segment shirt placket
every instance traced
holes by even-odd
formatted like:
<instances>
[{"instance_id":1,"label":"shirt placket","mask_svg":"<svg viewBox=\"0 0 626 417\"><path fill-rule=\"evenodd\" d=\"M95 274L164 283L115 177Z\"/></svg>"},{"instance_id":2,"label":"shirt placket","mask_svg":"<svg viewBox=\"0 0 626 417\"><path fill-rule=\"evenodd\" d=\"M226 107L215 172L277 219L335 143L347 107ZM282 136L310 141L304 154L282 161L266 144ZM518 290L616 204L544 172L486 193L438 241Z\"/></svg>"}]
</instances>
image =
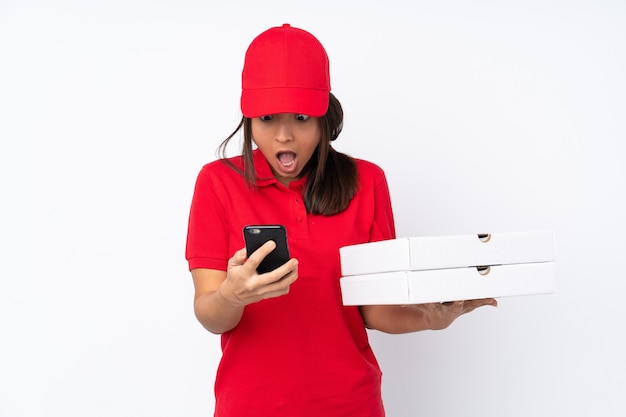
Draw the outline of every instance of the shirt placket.
<instances>
[{"instance_id":1,"label":"shirt placket","mask_svg":"<svg viewBox=\"0 0 626 417\"><path fill-rule=\"evenodd\" d=\"M308 225L306 208L303 199L303 193L304 185L302 181L296 181L291 184L289 188L291 192L291 204L292 230L289 232L293 235L296 235L300 237L306 237L308 234Z\"/></svg>"}]
</instances>

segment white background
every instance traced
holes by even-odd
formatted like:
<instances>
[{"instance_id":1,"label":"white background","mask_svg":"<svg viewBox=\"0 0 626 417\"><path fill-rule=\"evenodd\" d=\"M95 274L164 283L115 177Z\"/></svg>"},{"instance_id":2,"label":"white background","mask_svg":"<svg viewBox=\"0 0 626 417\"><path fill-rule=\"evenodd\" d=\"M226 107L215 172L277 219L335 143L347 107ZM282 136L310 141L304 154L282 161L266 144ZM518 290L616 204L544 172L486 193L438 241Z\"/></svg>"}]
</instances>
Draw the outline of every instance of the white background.
<instances>
[{"instance_id":1,"label":"white background","mask_svg":"<svg viewBox=\"0 0 626 417\"><path fill-rule=\"evenodd\" d=\"M219 338L204 331L192 315L192 283L184 257L187 216L195 177L201 165L214 159L216 147L237 124L242 55L252 38L267 28L287 22L315 33L330 55L333 90L346 110L345 130L335 145L340 150L378 163L387 173L396 215L398 237L550 229L557 235L557 294L504 298L497 309L484 308L459 319L447 330L398 336L370 333L384 373L384 395L389 416L506 416L625 415L626 374L624 333L626 173L626 3L618 1L292 1L0 1L0 416L212 416L214 374L220 355Z\"/></svg>"}]
</instances>

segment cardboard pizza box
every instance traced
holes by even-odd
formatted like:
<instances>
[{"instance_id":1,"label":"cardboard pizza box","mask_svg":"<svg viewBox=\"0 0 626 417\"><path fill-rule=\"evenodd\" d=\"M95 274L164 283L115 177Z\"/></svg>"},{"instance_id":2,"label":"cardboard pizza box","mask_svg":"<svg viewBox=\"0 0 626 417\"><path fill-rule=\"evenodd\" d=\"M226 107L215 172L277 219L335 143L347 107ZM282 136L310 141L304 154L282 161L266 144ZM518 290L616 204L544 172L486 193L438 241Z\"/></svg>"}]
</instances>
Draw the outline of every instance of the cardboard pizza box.
<instances>
[{"instance_id":1,"label":"cardboard pizza box","mask_svg":"<svg viewBox=\"0 0 626 417\"><path fill-rule=\"evenodd\" d=\"M340 248L341 269L343 276L402 271L413 271L437 269L529 263L554 261L554 237L552 231L530 231L524 232L420 237L410 237L348 246Z\"/></svg>"},{"instance_id":2,"label":"cardboard pizza box","mask_svg":"<svg viewBox=\"0 0 626 417\"><path fill-rule=\"evenodd\" d=\"M415 304L450 301L554 293L555 286L554 262L538 262L478 267L450 268L414 271L403 271L347 276L341 278L340 283L344 305L399 304Z\"/></svg>"}]
</instances>

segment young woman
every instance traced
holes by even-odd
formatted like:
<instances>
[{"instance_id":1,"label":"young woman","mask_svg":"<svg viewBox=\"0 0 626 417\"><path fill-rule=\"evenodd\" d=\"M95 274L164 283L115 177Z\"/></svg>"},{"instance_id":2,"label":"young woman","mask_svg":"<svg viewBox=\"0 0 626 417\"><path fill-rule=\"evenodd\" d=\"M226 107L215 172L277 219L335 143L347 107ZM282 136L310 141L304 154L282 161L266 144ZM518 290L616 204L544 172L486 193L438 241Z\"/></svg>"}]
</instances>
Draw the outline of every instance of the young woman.
<instances>
[{"instance_id":1,"label":"young woman","mask_svg":"<svg viewBox=\"0 0 626 417\"><path fill-rule=\"evenodd\" d=\"M242 76L241 106L243 117L239 127L220 145L224 158L205 165L198 175L190 215L186 254L195 286L194 312L202 325L211 332L222 335L222 359L215 379L216 416L305 416L384 417L381 395L381 372L368 341L366 328L396 333L445 328L461 315L483 305L496 305L493 299L414 306L343 306L339 287L340 269L339 248L347 245L395 238L394 222L388 187L383 171L374 164L342 154L330 146L342 130L343 112L339 102L330 91L329 62L324 48L312 34L285 24L265 31L253 40L247 51ZM246 254L242 229L249 224L281 224L286 227L292 259L269 273L257 274L256 269L262 259L276 247L271 241L253 253ZM228 158L224 155L227 144L243 128L242 156Z\"/></svg>"}]
</instances>

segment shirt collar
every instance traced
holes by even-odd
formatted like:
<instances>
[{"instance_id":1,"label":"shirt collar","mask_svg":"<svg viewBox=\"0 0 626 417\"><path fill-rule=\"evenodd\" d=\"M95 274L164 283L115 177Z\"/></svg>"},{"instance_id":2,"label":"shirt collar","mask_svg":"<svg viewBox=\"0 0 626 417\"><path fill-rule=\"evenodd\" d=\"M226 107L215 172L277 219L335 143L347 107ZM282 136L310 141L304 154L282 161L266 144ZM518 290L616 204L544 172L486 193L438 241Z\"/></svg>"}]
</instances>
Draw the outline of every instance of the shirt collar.
<instances>
[{"instance_id":1,"label":"shirt collar","mask_svg":"<svg viewBox=\"0 0 626 417\"><path fill-rule=\"evenodd\" d=\"M253 162L255 171L256 185L261 186L269 185L278 182L274 175L268 162L260 150L258 148L253 150Z\"/></svg>"}]
</instances>

